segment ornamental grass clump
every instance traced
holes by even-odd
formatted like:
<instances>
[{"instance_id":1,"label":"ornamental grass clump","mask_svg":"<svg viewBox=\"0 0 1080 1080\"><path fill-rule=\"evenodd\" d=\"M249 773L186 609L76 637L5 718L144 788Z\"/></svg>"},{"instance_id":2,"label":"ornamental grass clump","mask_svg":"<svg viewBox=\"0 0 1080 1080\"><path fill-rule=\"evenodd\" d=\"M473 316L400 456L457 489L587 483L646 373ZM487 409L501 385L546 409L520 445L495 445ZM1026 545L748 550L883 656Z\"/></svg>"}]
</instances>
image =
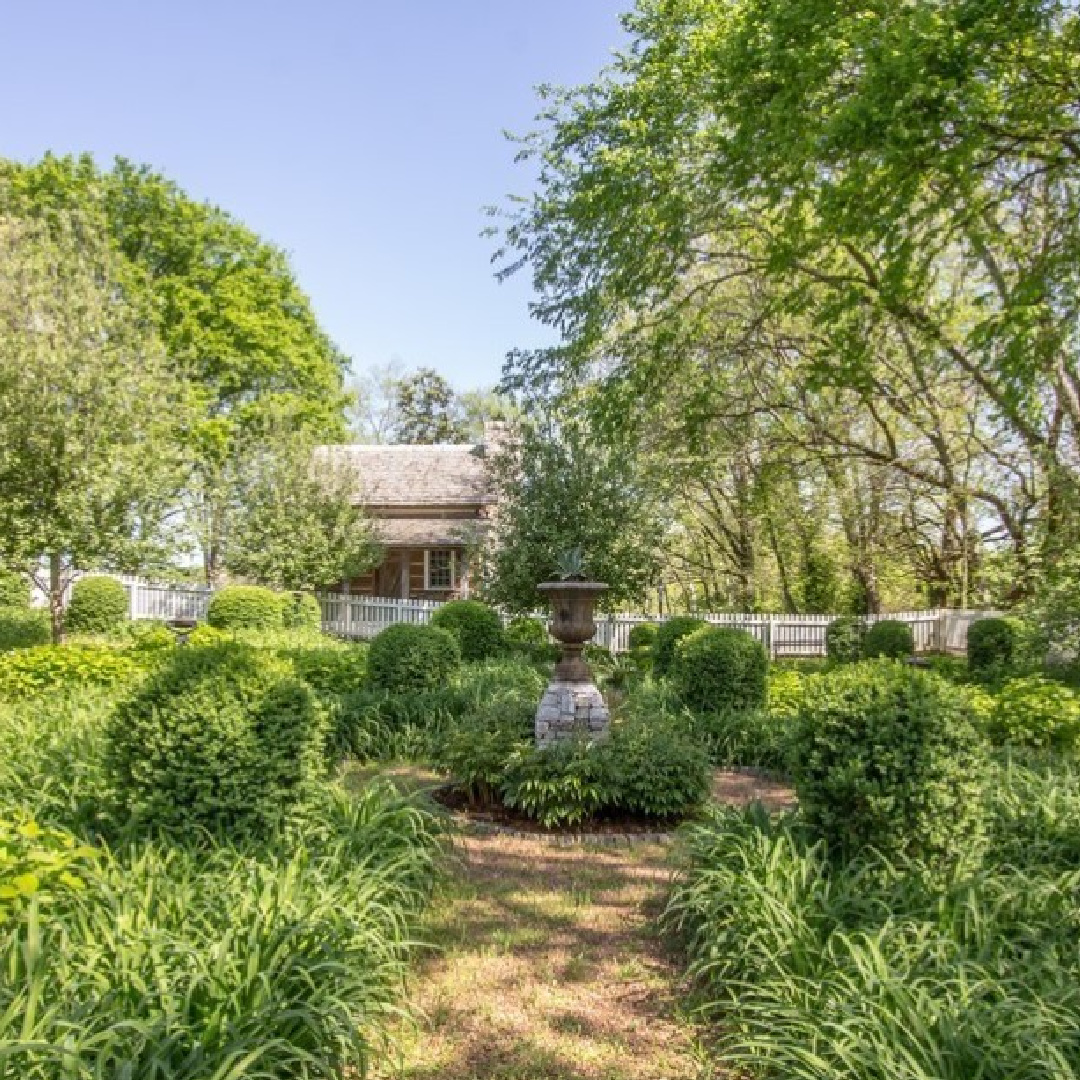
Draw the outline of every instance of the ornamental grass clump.
<instances>
[{"instance_id":1,"label":"ornamental grass clump","mask_svg":"<svg viewBox=\"0 0 1080 1080\"><path fill-rule=\"evenodd\" d=\"M293 673L291 665L264 650L235 644L209 648L181 648L134 696L118 705L107 727L107 766L120 808L141 825L179 830L204 830L212 834L268 836L308 800L325 767L326 715L310 687Z\"/></svg>"},{"instance_id":2,"label":"ornamental grass clump","mask_svg":"<svg viewBox=\"0 0 1080 1080\"><path fill-rule=\"evenodd\" d=\"M833 855L850 857L870 847L887 858L914 858L933 864L952 864L976 850L982 833L981 801L985 756L969 696L940 677L892 662L877 661L839 668L815 681L802 703L791 749L795 781L801 813L809 825L826 840Z\"/></svg>"}]
</instances>

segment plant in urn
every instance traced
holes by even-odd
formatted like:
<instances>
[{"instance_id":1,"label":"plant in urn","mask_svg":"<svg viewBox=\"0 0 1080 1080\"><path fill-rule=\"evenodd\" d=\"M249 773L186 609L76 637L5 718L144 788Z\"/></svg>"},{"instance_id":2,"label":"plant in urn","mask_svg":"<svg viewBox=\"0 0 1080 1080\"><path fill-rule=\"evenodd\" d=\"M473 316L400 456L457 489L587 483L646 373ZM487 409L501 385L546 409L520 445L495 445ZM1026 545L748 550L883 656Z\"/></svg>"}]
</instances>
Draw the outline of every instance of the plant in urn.
<instances>
[{"instance_id":1,"label":"plant in urn","mask_svg":"<svg viewBox=\"0 0 1080 1080\"><path fill-rule=\"evenodd\" d=\"M582 655L583 646L595 635L596 625L593 617L596 600L609 588L605 583L586 581L581 550L575 549L559 558L561 580L539 584L537 590L548 597L552 608L550 631L561 646L562 654L537 712L535 727L537 744L544 745L560 739L581 736L595 739L606 737L609 724L609 712Z\"/></svg>"}]
</instances>

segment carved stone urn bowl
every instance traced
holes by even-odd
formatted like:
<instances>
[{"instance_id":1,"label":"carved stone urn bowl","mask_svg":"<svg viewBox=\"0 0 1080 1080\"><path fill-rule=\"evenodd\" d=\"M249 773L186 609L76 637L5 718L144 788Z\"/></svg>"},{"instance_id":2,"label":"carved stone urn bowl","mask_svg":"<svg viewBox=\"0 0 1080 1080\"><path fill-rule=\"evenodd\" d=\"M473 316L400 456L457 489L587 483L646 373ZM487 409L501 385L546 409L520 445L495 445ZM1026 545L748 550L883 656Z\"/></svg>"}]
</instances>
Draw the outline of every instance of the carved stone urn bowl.
<instances>
[{"instance_id":1,"label":"carved stone urn bowl","mask_svg":"<svg viewBox=\"0 0 1080 1080\"><path fill-rule=\"evenodd\" d=\"M567 682L592 682L592 675L581 656L583 646L592 639L596 632L594 613L596 601L610 587L605 583L569 580L543 583L537 586L538 590L550 600L552 614L550 632L562 646L562 656L555 670L555 678Z\"/></svg>"},{"instance_id":2,"label":"carved stone urn bowl","mask_svg":"<svg viewBox=\"0 0 1080 1080\"><path fill-rule=\"evenodd\" d=\"M583 737L594 740L606 737L609 725L609 711L581 654L584 646L595 634L596 626L593 616L596 599L609 588L603 583L568 580L540 584L537 589L550 600L552 611L550 631L561 644L562 656L537 710L535 728L537 744L543 747L566 738Z\"/></svg>"}]
</instances>

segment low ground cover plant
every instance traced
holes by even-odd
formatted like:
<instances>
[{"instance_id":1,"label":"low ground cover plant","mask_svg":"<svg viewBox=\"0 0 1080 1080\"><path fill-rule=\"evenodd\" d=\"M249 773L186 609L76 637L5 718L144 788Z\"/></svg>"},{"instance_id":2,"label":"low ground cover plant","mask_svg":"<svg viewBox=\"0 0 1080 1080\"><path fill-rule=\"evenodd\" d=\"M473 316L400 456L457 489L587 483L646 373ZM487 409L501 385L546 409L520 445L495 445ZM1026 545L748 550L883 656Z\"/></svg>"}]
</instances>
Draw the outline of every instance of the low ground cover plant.
<instances>
[{"instance_id":1,"label":"low ground cover plant","mask_svg":"<svg viewBox=\"0 0 1080 1080\"><path fill-rule=\"evenodd\" d=\"M138 678L142 670L134 658L122 651L101 646L77 645L63 646L43 645L13 651L0 655L0 700L15 700L94 687L114 687L131 684Z\"/></svg>"},{"instance_id":2,"label":"low ground cover plant","mask_svg":"<svg viewBox=\"0 0 1080 1080\"><path fill-rule=\"evenodd\" d=\"M72 588L71 600L65 615L65 629L72 634L106 635L116 632L128 620L129 603L126 589L119 580L106 576L87 576L76 581Z\"/></svg>"}]
</instances>

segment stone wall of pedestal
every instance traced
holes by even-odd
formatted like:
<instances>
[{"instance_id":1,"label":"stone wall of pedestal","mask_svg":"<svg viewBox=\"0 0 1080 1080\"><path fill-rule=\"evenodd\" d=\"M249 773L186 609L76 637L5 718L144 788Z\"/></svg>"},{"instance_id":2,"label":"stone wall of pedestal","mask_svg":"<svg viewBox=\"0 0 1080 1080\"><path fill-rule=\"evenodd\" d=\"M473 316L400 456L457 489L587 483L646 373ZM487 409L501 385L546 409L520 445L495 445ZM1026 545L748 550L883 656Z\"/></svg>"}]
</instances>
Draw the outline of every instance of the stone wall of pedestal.
<instances>
[{"instance_id":1,"label":"stone wall of pedestal","mask_svg":"<svg viewBox=\"0 0 1080 1080\"><path fill-rule=\"evenodd\" d=\"M609 711L599 690L592 682L556 680L550 683L538 707L535 723L536 742L540 746L578 735L593 739L606 737L609 725Z\"/></svg>"}]
</instances>

